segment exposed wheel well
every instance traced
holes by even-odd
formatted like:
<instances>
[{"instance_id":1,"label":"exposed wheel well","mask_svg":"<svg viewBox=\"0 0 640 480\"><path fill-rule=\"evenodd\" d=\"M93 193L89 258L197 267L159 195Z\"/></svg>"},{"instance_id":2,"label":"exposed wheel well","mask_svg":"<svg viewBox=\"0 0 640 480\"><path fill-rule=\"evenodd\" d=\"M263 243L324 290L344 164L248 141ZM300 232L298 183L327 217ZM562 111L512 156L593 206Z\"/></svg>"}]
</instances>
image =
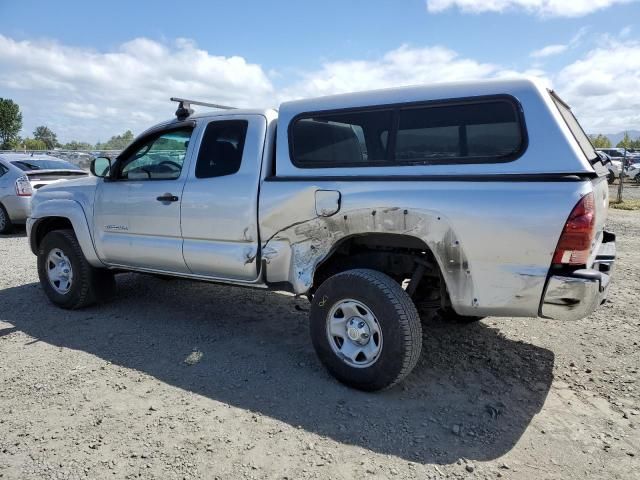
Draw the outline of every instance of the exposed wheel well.
<instances>
[{"instance_id":1,"label":"exposed wheel well","mask_svg":"<svg viewBox=\"0 0 640 480\"><path fill-rule=\"evenodd\" d=\"M50 232L56 230L73 229L72 223L68 218L62 217L48 217L38 221L37 228L32 241L36 252L43 238Z\"/></svg>"},{"instance_id":2,"label":"exposed wheel well","mask_svg":"<svg viewBox=\"0 0 640 480\"><path fill-rule=\"evenodd\" d=\"M415 237L398 234L371 233L343 238L316 269L310 295L328 278L343 271L358 268L366 268L383 272L405 287L421 314L431 316L453 311L446 283L433 253L423 241Z\"/></svg>"},{"instance_id":3,"label":"exposed wheel well","mask_svg":"<svg viewBox=\"0 0 640 480\"><path fill-rule=\"evenodd\" d=\"M343 238L315 270L312 293L329 277L343 271L355 268L368 268L383 272L401 283L407 279L411 279L419 264L424 266L422 274L418 280L424 276L441 277L438 265L433 254L427 245L418 238L406 235L379 233L363 234Z\"/></svg>"}]
</instances>

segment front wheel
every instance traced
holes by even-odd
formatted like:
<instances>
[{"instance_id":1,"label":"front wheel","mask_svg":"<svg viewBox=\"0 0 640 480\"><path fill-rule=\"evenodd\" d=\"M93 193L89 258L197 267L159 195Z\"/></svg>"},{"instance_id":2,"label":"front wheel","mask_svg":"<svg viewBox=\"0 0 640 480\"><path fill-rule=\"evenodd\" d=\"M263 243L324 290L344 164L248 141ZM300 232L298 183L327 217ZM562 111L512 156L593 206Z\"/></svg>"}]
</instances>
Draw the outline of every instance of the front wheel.
<instances>
[{"instance_id":1,"label":"front wheel","mask_svg":"<svg viewBox=\"0 0 640 480\"><path fill-rule=\"evenodd\" d=\"M422 330L419 316L411 299L396 281L381 272L365 269L354 269L337 274L326 280L314 294L310 312L310 326L312 341L318 357L332 375L344 384L364 391L374 391L391 387L409 374L418 362L422 346Z\"/></svg>"},{"instance_id":2,"label":"front wheel","mask_svg":"<svg viewBox=\"0 0 640 480\"><path fill-rule=\"evenodd\" d=\"M113 275L110 271L93 268L86 260L73 230L56 230L47 234L42 241L38 251L38 272L41 285L50 301L60 307L67 309L77 309L85 307L110 296L115 288L115 280Z\"/></svg>"},{"instance_id":3,"label":"front wheel","mask_svg":"<svg viewBox=\"0 0 640 480\"><path fill-rule=\"evenodd\" d=\"M608 184L613 184L615 181L615 177L614 173L610 171L607 177L607 180Z\"/></svg>"}]
</instances>

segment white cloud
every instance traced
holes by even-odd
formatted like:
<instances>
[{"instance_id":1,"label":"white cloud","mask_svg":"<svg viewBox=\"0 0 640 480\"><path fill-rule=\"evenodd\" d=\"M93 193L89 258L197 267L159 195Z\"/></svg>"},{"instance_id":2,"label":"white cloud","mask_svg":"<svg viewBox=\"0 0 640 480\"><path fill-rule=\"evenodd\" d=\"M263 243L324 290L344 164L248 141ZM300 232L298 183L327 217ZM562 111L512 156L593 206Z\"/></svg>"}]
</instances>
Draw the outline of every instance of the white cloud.
<instances>
[{"instance_id":1,"label":"white cloud","mask_svg":"<svg viewBox=\"0 0 640 480\"><path fill-rule=\"evenodd\" d=\"M589 26L582 26L572 37L568 43L564 44L552 44L531 52L529 56L540 61L545 58L562 54L571 48L575 48L581 44L583 38L589 30Z\"/></svg>"},{"instance_id":2,"label":"white cloud","mask_svg":"<svg viewBox=\"0 0 640 480\"><path fill-rule=\"evenodd\" d=\"M538 50L533 51L530 55L533 58L545 58L551 56L558 55L564 52L568 49L568 45L564 44L553 44L544 47Z\"/></svg>"},{"instance_id":3,"label":"white cloud","mask_svg":"<svg viewBox=\"0 0 640 480\"><path fill-rule=\"evenodd\" d=\"M272 106L274 92L273 85L260 65L248 63L244 58L216 56L198 48L191 40L179 39L172 44L165 44L144 38L138 38L123 44L114 51L104 52L66 46L46 41L18 41L0 34L0 88L11 91L11 97L19 103L24 113L25 133L30 135L34 127L46 123L64 140L76 139L93 141L106 139L112 135L130 129L139 132L154 122L171 117L174 107L168 101L170 96L193 97L218 103L242 106Z\"/></svg>"},{"instance_id":4,"label":"white cloud","mask_svg":"<svg viewBox=\"0 0 640 480\"><path fill-rule=\"evenodd\" d=\"M426 0L428 12L437 13L456 7L464 13L503 12L515 10L543 16L566 17L578 17L621 3L627 3L635 0Z\"/></svg>"},{"instance_id":5,"label":"white cloud","mask_svg":"<svg viewBox=\"0 0 640 480\"><path fill-rule=\"evenodd\" d=\"M628 129L638 129L640 125L640 42L621 42L610 40L605 44L591 51L582 58L561 69L555 78L555 83L559 92L572 106L579 120L589 132L613 133Z\"/></svg>"},{"instance_id":6,"label":"white cloud","mask_svg":"<svg viewBox=\"0 0 640 480\"><path fill-rule=\"evenodd\" d=\"M405 45L372 59L325 62L316 70L282 74L248 62L244 58L218 56L199 48L189 39L179 39L171 43L160 43L144 38L135 39L105 53L48 42L19 41L0 35L0 96L13 98L22 108L25 125L23 134L30 135L35 126L45 124L57 132L61 141L77 140L95 142L130 129L137 133L159 121L171 117L175 108L167 99L171 96L181 96L240 106L275 107L283 100L378 88L463 80L512 77L525 75L541 78L573 106L583 126L590 132L610 132L640 128L640 44L602 37L598 47L554 74L533 65L523 70L465 57L443 46L416 47ZM283 86L277 93L271 81L275 77Z\"/></svg>"},{"instance_id":7,"label":"white cloud","mask_svg":"<svg viewBox=\"0 0 640 480\"><path fill-rule=\"evenodd\" d=\"M405 45L391 51L377 59L365 61L361 60L339 61L325 63L320 70L303 73L300 81L283 90L282 98L295 98L316 96L377 88L462 80L489 78L499 76L503 69L498 65L480 62L459 56L456 52L441 46L417 48Z\"/></svg>"},{"instance_id":8,"label":"white cloud","mask_svg":"<svg viewBox=\"0 0 640 480\"><path fill-rule=\"evenodd\" d=\"M618 35L621 38L629 37L632 31L632 26L625 26L625 27L621 29Z\"/></svg>"}]
</instances>

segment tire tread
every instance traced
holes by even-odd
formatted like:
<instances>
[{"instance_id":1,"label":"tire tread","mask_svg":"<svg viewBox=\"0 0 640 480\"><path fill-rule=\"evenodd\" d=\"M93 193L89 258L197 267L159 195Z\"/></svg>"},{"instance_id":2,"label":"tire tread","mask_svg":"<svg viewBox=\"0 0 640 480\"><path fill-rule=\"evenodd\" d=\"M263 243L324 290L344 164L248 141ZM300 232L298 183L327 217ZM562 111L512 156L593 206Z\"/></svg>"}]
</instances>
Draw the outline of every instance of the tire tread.
<instances>
[{"instance_id":1,"label":"tire tread","mask_svg":"<svg viewBox=\"0 0 640 480\"><path fill-rule=\"evenodd\" d=\"M78 274L74 273L74 281L78 281L77 294L70 297L67 301L63 302L57 301L50 297L52 301L62 308L75 310L84 308L103 300L112 293L115 287L115 283L112 273L107 271L98 269L90 265L84 256L82 249L73 230L71 229L60 229L48 233L43 240L39 249L39 255L46 255L45 246L48 242L49 235L56 234L61 236L71 246L72 254L78 259L74 268L79 269ZM41 282L46 282L42 277Z\"/></svg>"},{"instance_id":2,"label":"tire tread","mask_svg":"<svg viewBox=\"0 0 640 480\"><path fill-rule=\"evenodd\" d=\"M365 281L383 295L385 301L395 310L398 323L398 329L402 346L402 364L394 378L382 385L374 383L368 384L354 384L357 388L370 391L377 390L385 390L392 387L404 379L418 363L422 348L422 327L419 315L411 298L394 279L382 272L363 268L358 268L341 272L331 277L325 281L342 281L348 284L352 282L350 278L357 277Z\"/></svg>"}]
</instances>

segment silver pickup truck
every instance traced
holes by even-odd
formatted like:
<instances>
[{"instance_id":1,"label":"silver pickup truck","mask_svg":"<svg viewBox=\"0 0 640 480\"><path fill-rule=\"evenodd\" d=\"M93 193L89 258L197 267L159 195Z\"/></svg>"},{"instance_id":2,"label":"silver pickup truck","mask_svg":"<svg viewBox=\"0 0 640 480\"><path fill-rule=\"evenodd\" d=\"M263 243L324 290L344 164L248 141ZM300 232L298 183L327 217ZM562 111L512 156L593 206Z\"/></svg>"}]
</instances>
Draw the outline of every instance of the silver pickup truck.
<instances>
[{"instance_id":1,"label":"silver pickup truck","mask_svg":"<svg viewBox=\"0 0 640 480\"><path fill-rule=\"evenodd\" d=\"M27 230L43 290L54 304L67 309L83 308L114 293L116 272L131 271L290 292L310 298L310 337L321 361L337 379L355 388L374 391L396 384L415 367L422 349L422 321L470 322L486 316L539 317L561 321L576 320L589 314L605 300L615 258L615 235L604 230L608 206L607 172L569 107L555 94L531 80L504 80L400 88L285 102L278 111L226 109L195 115L185 100L174 118L145 131L115 159L97 158L92 165L93 177L44 187L34 196Z\"/></svg>"}]
</instances>

